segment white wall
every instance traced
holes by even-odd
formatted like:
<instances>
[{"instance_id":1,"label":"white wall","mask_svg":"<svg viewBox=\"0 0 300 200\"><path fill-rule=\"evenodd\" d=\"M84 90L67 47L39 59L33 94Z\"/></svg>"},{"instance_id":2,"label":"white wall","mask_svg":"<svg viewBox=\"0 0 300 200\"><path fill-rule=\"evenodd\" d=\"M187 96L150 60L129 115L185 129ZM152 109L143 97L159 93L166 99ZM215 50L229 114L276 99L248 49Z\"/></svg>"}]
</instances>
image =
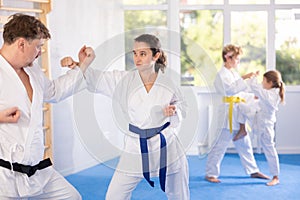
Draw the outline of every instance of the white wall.
<instances>
[{"instance_id":1,"label":"white wall","mask_svg":"<svg viewBox=\"0 0 300 200\"><path fill-rule=\"evenodd\" d=\"M101 161L106 160L118 154L119 147L111 151L111 146L122 147L122 136L114 126L110 100L100 95L94 96L85 91L53 106L53 128L54 160L56 169L65 175L70 174L94 165ZM50 52L52 67L52 77L54 78L62 74L66 71L59 66L59 60L67 55L77 58L77 53L81 46L85 44L96 49L106 41L110 40L114 37L123 33L123 16L120 4L121 0L110 1L102 0L65 0L63 1L53 1L53 9L49 15L49 23L52 36L50 44L51 52ZM281 108L278 114L277 133L277 148L280 153L300 153L300 136L297 124L299 120L300 107L297 102L300 102L300 92L287 92L287 104ZM199 112L198 133L205 133L208 127L207 110L209 103L209 94L205 93L198 93L198 108L193 109ZM188 149L189 154L197 154L197 137L195 137ZM104 53L96 56L103 58L104 63L109 63L109 55L105 53L105 48ZM115 47L122 50L122 44ZM96 134L101 130L103 135Z\"/></svg>"},{"instance_id":2,"label":"white wall","mask_svg":"<svg viewBox=\"0 0 300 200\"><path fill-rule=\"evenodd\" d=\"M278 114L276 129L276 146L279 153L295 153L299 154L300 152L300 137L298 123L300 123L300 117L299 119L300 109L300 104L299 106L300 98L300 92L295 92L291 91L286 93L286 105L280 107Z\"/></svg>"},{"instance_id":3,"label":"white wall","mask_svg":"<svg viewBox=\"0 0 300 200\"><path fill-rule=\"evenodd\" d=\"M84 45L91 46L95 49L104 42L117 34L119 34L124 31L122 19L123 14L120 11L120 0L111 1L101 0L66 0L62 1L53 1L53 8L49 15L49 27L52 37L50 41L51 71L53 79L67 71L59 66L60 59L65 56L71 56L77 59L77 54L80 48ZM81 96L75 96L63 101L53 106L53 139L55 168L65 175L73 173L98 163L94 156L89 153L81 141L81 137L84 133L78 131L78 123L74 118L74 111L78 110L75 106L89 106L88 102L84 102L80 105L74 105L74 101L76 97L81 98ZM106 98L102 96L96 100L101 102L103 107L103 113L110 113L110 101ZM109 125L112 118L104 115L100 115L100 119L104 124ZM87 133L94 131L93 127L87 127L91 130L86 130ZM88 95L86 91L79 93L79 95ZM89 122L89 116L82 116Z\"/></svg>"}]
</instances>

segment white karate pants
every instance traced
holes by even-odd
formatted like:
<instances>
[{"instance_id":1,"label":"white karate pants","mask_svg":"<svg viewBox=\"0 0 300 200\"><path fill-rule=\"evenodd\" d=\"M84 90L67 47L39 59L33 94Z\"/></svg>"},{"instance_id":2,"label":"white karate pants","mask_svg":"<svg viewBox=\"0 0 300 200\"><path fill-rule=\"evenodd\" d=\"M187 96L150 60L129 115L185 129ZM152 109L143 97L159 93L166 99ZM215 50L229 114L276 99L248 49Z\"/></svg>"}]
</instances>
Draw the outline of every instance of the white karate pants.
<instances>
[{"instance_id":1,"label":"white karate pants","mask_svg":"<svg viewBox=\"0 0 300 200\"><path fill-rule=\"evenodd\" d=\"M186 158L182 159L182 166L180 170L176 173L167 175L166 180L166 186L165 190L168 200L190 200L189 183L189 178L188 167ZM106 196L106 200L130 200L132 192L136 187L137 185L143 178L134 176L129 176L123 173L116 170L113 176L108 189ZM149 190L152 187L149 185Z\"/></svg>"},{"instance_id":2,"label":"white karate pants","mask_svg":"<svg viewBox=\"0 0 300 200\"><path fill-rule=\"evenodd\" d=\"M272 124L268 125L267 124L264 128L264 132L260 136L262 148L269 166L270 173L274 176L278 176L280 172L279 163L279 159L277 151L275 147L275 138L274 125Z\"/></svg>"},{"instance_id":3,"label":"white karate pants","mask_svg":"<svg viewBox=\"0 0 300 200\"><path fill-rule=\"evenodd\" d=\"M225 154L227 148L234 135L238 133L234 129L232 134L228 129L222 129L222 131L216 143L210 152L208 153L206 165L206 176L218 178L220 174L220 166L223 158ZM247 174L252 174L258 172L259 172L253 153L251 142L249 135L246 135L246 136L234 142L233 143L239 155L242 164Z\"/></svg>"}]
</instances>

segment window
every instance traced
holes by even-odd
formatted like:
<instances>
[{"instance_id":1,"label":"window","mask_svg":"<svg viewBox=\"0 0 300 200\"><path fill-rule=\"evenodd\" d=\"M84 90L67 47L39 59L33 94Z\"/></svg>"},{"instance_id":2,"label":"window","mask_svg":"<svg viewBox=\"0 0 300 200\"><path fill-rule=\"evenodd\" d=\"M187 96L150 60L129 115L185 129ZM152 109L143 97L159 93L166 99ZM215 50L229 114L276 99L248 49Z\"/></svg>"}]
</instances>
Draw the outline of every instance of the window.
<instances>
[{"instance_id":1,"label":"window","mask_svg":"<svg viewBox=\"0 0 300 200\"><path fill-rule=\"evenodd\" d=\"M276 54L276 67L279 71L283 72L282 77L284 81L287 85L300 85L300 9L292 10L288 10L276 10L276 38L275 42Z\"/></svg>"},{"instance_id":2,"label":"window","mask_svg":"<svg viewBox=\"0 0 300 200\"><path fill-rule=\"evenodd\" d=\"M275 0L275 3L280 4L300 4L299 0Z\"/></svg>"},{"instance_id":3,"label":"window","mask_svg":"<svg viewBox=\"0 0 300 200\"><path fill-rule=\"evenodd\" d=\"M125 57L126 69L129 70L133 68L134 68L133 57L132 53L133 47L132 47L134 39L139 35L143 33L149 33L157 35L159 38L166 37L168 37L159 29L166 29L167 27L167 16L166 11L156 10L127 10L129 11L125 11L125 50L126 54ZM166 40L162 40L161 38L161 42L168 41ZM163 47L167 45L162 44Z\"/></svg>"},{"instance_id":4,"label":"window","mask_svg":"<svg viewBox=\"0 0 300 200\"><path fill-rule=\"evenodd\" d=\"M196 5L203 4L201 5L205 4L203 5L216 4L223 4L223 1L225 0L180 0L180 3L183 5Z\"/></svg>"},{"instance_id":5,"label":"window","mask_svg":"<svg viewBox=\"0 0 300 200\"><path fill-rule=\"evenodd\" d=\"M164 4L168 1L166 0L123 0L123 4L126 5L151 5Z\"/></svg>"},{"instance_id":6,"label":"window","mask_svg":"<svg viewBox=\"0 0 300 200\"><path fill-rule=\"evenodd\" d=\"M241 0L243 1L239 0L229 0L229 4L269 4L270 2L270 0Z\"/></svg>"},{"instance_id":7,"label":"window","mask_svg":"<svg viewBox=\"0 0 300 200\"><path fill-rule=\"evenodd\" d=\"M165 47L168 48L171 44L177 48L180 55L171 59L176 61L170 67L181 73L182 81L182 85L206 86L212 83L212 77L208 77L204 72L208 68L216 68L217 71L222 65L221 51L224 45L231 43L241 46L244 52L241 62L240 72L245 73L251 71L258 70L262 72L271 69L278 69L282 74L284 82L290 86L296 86L300 85L300 7L300 2L296 0L209 0L205 1L201 0L124 0L125 30L130 32L126 38L126 42L137 28L142 32L150 29L166 39ZM169 34L166 30L163 34L158 28L163 28L177 32L180 36L168 40ZM127 58L126 63L132 66L130 58ZM126 47L130 45L126 43Z\"/></svg>"},{"instance_id":8,"label":"window","mask_svg":"<svg viewBox=\"0 0 300 200\"><path fill-rule=\"evenodd\" d=\"M215 68L215 65L221 66L222 62L221 54L220 49L222 49L223 43L223 12L218 10L182 10L180 13L180 32L182 36L181 39L181 53L180 57L181 63L181 67L182 85L189 85L204 86L212 82L216 74L212 74L212 77L207 77L207 69Z\"/></svg>"},{"instance_id":9,"label":"window","mask_svg":"<svg viewBox=\"0 0 300 200\"><path fill-rule=\"evenodd\" d=\"M234 11L236 12L231 12L231 39L232 43L241 46L243 51L243 55L241 57L241 63L239 69L240 74L245 74L250 72L259 71L262 73L266 71L266 45L267 13L264 11L259 11L251 12L253 11L243 12L238 12Z\"/></svg>"}]
</instances>

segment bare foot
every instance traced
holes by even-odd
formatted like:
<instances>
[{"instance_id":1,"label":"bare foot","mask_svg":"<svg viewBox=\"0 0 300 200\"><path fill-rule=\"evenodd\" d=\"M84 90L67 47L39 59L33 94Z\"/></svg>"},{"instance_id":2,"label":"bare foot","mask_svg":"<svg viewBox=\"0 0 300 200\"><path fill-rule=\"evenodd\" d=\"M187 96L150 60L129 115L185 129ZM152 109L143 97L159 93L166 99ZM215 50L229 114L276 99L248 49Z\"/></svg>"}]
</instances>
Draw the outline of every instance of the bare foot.
<instances>
[{"instance_id":1,"label":"bare foot","mask_svg":"<svg viewBox=\"0 0 300 200\"><path fill-rule=\"evenodd\" d=\"M266 179L271 179L269 177L260 172L256 172L256 173L251 174L251 178L255 178Z\"/></svg>"},{"instance_id":2,"label":"bare foot","mask_svg":"<svg viewBox=\"0 0 300 200\"><path fill-rule=\"evenodd\" d=\"M269 182L265 184L268 186L274 186L278 184L279 184L279 178L277 177L273 177L273 179Z\"/></svg>"},{"instance_id":3,"label":"bare foot","mask_svg":"<svg viewBox=\"0 0 300 200\"><path fill-rule=\"evenodd\" d=\"M214 177L205 176L205 179L209 182L215 183L219 183L222 182L218 179Z\"/></svg>"},{"instance_id":4,"label":"bare foot","mask_svg":"<svg viewBox=\"0 0 300 200\"><path fill-rule=\"evenodd\" d=\"M234 136L233 141L235 141L242 138L247 135L247 132L244 130L239 130L237 134Z\"/></svg>"}]
</instances>

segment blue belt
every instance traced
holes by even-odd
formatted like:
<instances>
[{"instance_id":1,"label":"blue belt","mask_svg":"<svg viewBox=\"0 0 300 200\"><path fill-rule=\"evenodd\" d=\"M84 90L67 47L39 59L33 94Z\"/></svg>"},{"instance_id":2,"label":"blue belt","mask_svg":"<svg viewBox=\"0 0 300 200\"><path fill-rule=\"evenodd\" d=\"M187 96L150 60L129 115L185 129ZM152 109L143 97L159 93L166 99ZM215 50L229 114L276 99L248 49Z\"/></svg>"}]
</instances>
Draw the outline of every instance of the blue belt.
<instances>
[{"instance_id":1,"label":"blue belt","mask_svg":"<svg viewBox=\"0 0 300 200\"><path fill-rule=\"evenodd\" d=\"M155 128L147 129L141 129L131 124L129 124L129 130L134 133L139 134L140 138L140 146L142 158L143 175L144 177L151 186L154 187L154 182L150 180L149 165L149 160L147 143L147 139L148 139L156 135L156 134L160 134L160 138L161 142L160 147L161 148L160 153L160 164L159 177L161 189L165 192L166 171L167 169L167 161L166 140L164 136L161 132L162 131L170 125L170 122L166 122L163 126Z\"/></svg>"}]
</instances>

